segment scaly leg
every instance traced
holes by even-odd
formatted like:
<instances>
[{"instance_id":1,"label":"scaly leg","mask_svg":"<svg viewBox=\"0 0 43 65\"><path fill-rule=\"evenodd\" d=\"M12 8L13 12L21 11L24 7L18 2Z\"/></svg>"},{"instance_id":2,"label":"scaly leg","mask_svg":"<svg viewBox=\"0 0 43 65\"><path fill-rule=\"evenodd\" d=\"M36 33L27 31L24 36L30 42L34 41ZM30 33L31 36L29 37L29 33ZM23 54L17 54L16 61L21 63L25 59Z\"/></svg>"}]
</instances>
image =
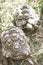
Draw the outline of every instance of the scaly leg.
<instances>
[{"instance_id":1,"label":"scaly leg","mask_svg":"<svg viewBox=\"0 0 43 65\"><path fill-rule=\"evenodd\" d=\"M8 59L4 57L3 58L3 65L8 65Z\"/></svg>"}]
</instances>

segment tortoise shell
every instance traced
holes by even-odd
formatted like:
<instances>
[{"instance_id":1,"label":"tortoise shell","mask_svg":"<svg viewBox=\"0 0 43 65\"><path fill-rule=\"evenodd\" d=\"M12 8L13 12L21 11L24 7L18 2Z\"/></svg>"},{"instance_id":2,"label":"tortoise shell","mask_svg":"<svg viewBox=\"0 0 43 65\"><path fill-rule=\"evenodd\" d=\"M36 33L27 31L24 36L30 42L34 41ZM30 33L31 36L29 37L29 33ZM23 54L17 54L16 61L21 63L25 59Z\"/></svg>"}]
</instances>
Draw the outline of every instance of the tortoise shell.
<instances>
[{"instance_id":1,"label":"tortoise shell","mask_svg":"<svg viewBox=\"0 0 43 65\"><path fill-rule=\"evenodd\" d=\"M6 30L4 30L1 35L2 48L2 52L3 56L7 57L5 58L10 58L18 60L16 59L24 59L25 58L31 53L29 44L27 43L29 43L29 39L27 38L22 30L17 27L13 26L8 27Z\"/></svg>"},{"instance_id":2,"label":"tortoise shell","mask_svg":"<svg viewBox=\"0 0 43 65\"><path fill-rule=\"evenodd\" d=\"M39 19L38 15L34 12L36 11L29 5L25 4L24 5L20 5L14 12L14 17L15 21L13 22L16 22L16 26L17 26L22 29L25 28L29 28L27 27L31 28L34 24L34 27L37 23L37 22ZM29 27L28 25L29 23Z\"/></svg>"}]
</instances>

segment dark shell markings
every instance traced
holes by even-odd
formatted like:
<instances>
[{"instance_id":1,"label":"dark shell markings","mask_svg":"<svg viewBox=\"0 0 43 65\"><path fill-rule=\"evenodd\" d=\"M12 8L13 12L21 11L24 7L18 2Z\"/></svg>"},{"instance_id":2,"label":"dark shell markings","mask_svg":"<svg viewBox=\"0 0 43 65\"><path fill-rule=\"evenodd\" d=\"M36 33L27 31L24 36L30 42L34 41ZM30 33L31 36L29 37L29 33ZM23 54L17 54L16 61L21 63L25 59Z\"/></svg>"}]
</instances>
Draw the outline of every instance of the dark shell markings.
<instances>
[{"instance_id":1,"label":"dark shell markings","mask_svg":"<svg viewBox=\"0 0 43 65\"><path fill-rule=\"evenodd\" d=\"M35 25L37 25L39 18L38 14L36 14L35 10L29 5L24 4L26 5L21 5L16 9L15 9L14 13L14 17L15 21L13 22L16 22L16 26L22 29L27 28L27 29L31 29L31 31L34 27L38 27Z\"/></svg>"},{"instance_id":2,"label":"dark shell markings","mask_svg":"<svg viewBox=\"0 0 43 65\"><path fill-rule=\"evenodd\" d=\"M29 39L27 38L22 30L17 27L13 26L8 27L8 29L2 32L2 34L1 34L1 42L2 42L2 54L3 54L3 56L5 56L6 58L14 58L15 59L16 56L16 60L18 57L19 59L23 59L26 57L32 52L30 51L30 47L28 43L29 43ZM20 57L20 58L19 57Z\"/></svg>"}]
</instances>

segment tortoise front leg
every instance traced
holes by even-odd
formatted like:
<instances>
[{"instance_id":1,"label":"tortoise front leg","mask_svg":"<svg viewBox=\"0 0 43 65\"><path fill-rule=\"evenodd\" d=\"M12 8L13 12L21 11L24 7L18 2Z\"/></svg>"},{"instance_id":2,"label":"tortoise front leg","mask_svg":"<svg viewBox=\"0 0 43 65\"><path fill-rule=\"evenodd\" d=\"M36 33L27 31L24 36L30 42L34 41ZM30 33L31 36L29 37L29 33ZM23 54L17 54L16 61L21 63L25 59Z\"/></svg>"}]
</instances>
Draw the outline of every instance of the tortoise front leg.
<instances>
[{"instance_id":1,"label":"tortoise front leg","mask_svg":"<svg viewBox=\"0 0 43 65\"><path fill-rule=\"evenodd\" d=\"M11 64L12 65L14 65L14 61L10 59L9 60Z\"/></svg>"},{"instance_id":2,"label":"tortoise front leg","mask_svg":"<svg viewBox=\"0 0 43 65\"><path fill-rule=\"evenodd\" d=\"M8 59L5 57L3 57L3 65L8 65Z\"/></svg>"}]
</instances>

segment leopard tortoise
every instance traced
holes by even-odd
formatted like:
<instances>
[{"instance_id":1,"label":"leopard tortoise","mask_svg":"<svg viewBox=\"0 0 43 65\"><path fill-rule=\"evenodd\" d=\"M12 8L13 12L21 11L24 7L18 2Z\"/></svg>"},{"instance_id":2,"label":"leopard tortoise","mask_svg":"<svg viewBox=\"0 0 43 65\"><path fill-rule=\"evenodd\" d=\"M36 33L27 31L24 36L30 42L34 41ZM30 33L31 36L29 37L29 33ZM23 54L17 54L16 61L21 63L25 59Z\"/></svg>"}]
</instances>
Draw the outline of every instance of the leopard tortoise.
<instances>
[{"instance_id":1,"label":"leopard tortoise","mask_svg":"<svg viewBox=\"0 0 43 65\"><path fill-rule=\"evenodd\" d=\"M15 60L21 59L25 59L23 58L29 57L27 56L31 53L29 43L28 45L29 41L28 38L27 38L22 30L17 27L13 26L8 27L7 29L2 32L1 36L2 48L2 55L6 57L6 58L17 59Z\"/></svg>"},{"instance_id":2,"label":"leopard tortoise","mask_svg":"<svg viewBox=\"0 0 43 65\"><path fill-rule=\"evenodd\" d=\"M1 33L1 43L2 43L2 56L3 56L3 63L4 65L14 65L14 60L19 61L20 62L21 60L25 60L28 61L30 65L34 65L34 63L36 63L36 62L34 62L34 59L32 59L31 54L32 52L31 52L30 45L29 45L30 43L29 39L25 36L24 32L22 30L17 27L13 25L7 27L8 28L2 31L2 33ZM11 62L11 64L9 64L9 60ZM30 59L31 59L31 62L30 62ZM28 59L29 59L29 60ZM20 60L20 61L19 60Z\"/></svg>"},{"instance_id":3,"label":"leopard tortoise","mask_svg":"<svg viewBox=\"0 0 43 65\"><path fill-rule=\"evenodd\" d=\"M37 25L39 18L38 13L37 15L35 11L30 5L24 4L22 5L19 6L19 7L15 9L14 14L14 20L16 21L13 21L17 24L15 25L22 29L27 28L28 30L30 30L28 29L33 30L38 27Z\"/></svg>"},{"instance_id":4,"label":"leopard tortoise","mask_svg":"<svg viewBox=\"0 0 43 65\"><path fill-rule=\"evenodd\" d=\"M17 59L21 57L22 59L25 55L25 57L29 55L30 51L30 48L28 44L29 42L28 38L26 37L23 31L18 28L14 26L10 26L9 28L8 26L8 29L2 32L1 37L2 44L2 48L3 56L7 56L5 57L9 58L7 57L16 59L17 58ZM18 55L20 57L17 57ZM22 58L22 56L23 56L23 57Z\"/></svg>"}]
</instances>

